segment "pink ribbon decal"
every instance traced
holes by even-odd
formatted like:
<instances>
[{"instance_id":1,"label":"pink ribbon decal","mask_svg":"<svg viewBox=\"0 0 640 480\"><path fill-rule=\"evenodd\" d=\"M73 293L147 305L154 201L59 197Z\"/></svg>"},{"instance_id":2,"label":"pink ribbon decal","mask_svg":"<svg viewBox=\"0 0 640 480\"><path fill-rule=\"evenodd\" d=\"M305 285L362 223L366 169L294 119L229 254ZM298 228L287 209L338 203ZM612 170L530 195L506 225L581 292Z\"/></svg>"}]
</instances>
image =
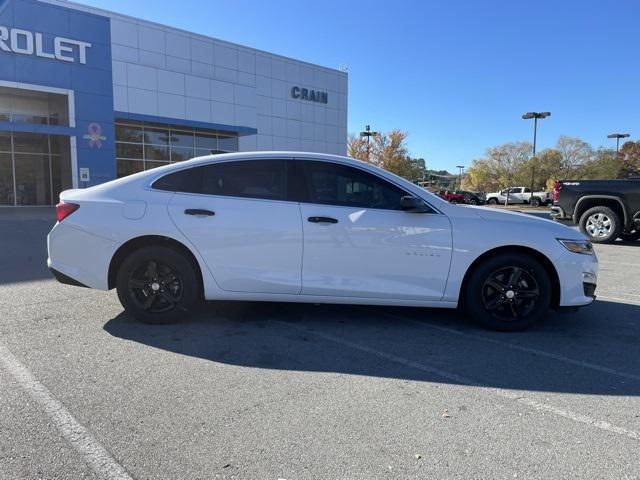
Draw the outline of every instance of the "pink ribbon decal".
<instances>
[{"instance_id":1,"label":"pink ribbon decal","mask_svg":"<svg viewBox=\"0 0 640 480\"><path fill-rule=\"evenodd\" d=\"M97 148L101 148L102 144L102 141L106 140L106 137L102 135L102 128L97 122L93 122L88 125L88 133L83 136L84 139L89 140L89 146L92 147L97 146Z\"/></svg>"}]
</instances>

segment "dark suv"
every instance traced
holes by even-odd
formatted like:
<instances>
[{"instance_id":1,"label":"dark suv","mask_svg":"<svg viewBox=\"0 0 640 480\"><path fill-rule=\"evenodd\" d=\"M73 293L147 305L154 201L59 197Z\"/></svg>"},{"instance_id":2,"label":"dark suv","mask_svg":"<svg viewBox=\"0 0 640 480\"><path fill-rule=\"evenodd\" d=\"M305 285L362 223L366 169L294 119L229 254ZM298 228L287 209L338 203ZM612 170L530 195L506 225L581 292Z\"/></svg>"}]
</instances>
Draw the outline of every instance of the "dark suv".
<instances>
[{"instance_id":1,"label":"dark suv","mask_svg":"<svg viewBox=\"0 0 640 480\"><path fill-rule=\"evenodd\" d=\"M464 198L464 203L472 205L484 205L486 200L485 196L483 194L469 191L458 190L453 193L462 194Z\"/></svg>"}]
</instances>

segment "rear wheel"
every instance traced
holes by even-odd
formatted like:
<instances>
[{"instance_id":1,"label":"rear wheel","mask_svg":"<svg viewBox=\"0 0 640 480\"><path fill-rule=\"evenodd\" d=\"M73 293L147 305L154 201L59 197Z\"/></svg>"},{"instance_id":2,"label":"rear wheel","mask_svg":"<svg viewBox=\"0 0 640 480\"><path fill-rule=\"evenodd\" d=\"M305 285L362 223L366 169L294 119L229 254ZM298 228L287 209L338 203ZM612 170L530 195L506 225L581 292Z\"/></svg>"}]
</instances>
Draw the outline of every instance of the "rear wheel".
<instances>
[{"instance_id":1,"label":"rear wheel","mask_svg":"<svg viewBox=\"0 0 640 480\"><path fill-rule=\"evenodd\" d=\"M174 322L188 315L198 301L199 285L194 268L189 261L182 254L171 248L163 246L149 246L134 251L124 260L117 273L116 286L119 299L126 311L140 321L152 324L165 324Z\"/></svg>"},{"instance_id":2,"label":"rear wheel","mask_svg":"<svg viewBox=\"0 0 640 480\"><path fill-rule=\"evenodd\" d=\"M464 291L464 306L467 312L475 321L488 328L501 331L516 331L525 329L541 318L549 308L551 301L551 282L545 269L535 258L519 253L513 253L493 257L480 264L472 273Z\"/></svg>"},{"instance_id":3,"label":"rear wheel","mask_svg":"<svg viewBox=\"0 0 640 480\"><path fill-rule=\"evenodd\" d=\"M620 235L622 228L622 223L619 217L613 210L608 207L602 206L598 206L589 209L583 213L579 221L579 226L582 233L589 237L590 240L595 243L610 243L616 240Z\"/></svg>"},{"instance_id":4,"label":"rear wheel","mask_svg":"<svg viewBox=\"0 0 640 480\"><path fill-rule=\"evenodd\" d=\"M534 197L531 201L531 205L534 207L539 207L541 203L541 199L537 197Z\"/></svg>"}]
</instances>

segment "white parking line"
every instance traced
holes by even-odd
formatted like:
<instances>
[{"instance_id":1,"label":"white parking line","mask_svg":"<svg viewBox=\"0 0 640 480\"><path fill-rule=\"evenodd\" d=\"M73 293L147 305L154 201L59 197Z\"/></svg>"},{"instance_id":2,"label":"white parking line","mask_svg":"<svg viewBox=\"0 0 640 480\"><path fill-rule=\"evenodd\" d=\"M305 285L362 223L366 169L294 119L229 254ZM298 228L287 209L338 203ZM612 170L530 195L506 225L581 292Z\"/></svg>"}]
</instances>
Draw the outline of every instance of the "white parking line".
<instances>
[{"instance_id":1,"label":"white parking line","mask_svg":"<svg viewBox=\"0 0 640 480\"><path fill-rule=\"evenodd\" d=\"M611 368L585 361L571 358L566 356L550 352L505 341L499 340L482 335L464 332L456 329L422 322L389 313L383 312L381 314L393 319L415 324L420 326L471 339L499 345L513 350L517 350L522 352L535 354L539 356L549 358L593 370L625 378L640 381L640 375L619 371Z\"/></svg>"},{"instance_id":2,"label":"white parking line","mask_svg":"<svg viewBox=\"0 0 640 480\"><path fill-rule=\"evenodd\" d=\"M132 480L132 478L125 470L93 436L90 432L73 417L61 402L54 397L43 384L38 381L25 366L20 363L15 357L4 345L0 344L0 363L5 369L17 382L46 412L67 442L77 451L81 454L84 459L98 477L105 480Z\"/></svg>"},{"instance_id":3,"label":"white parking line","mask_svg":"<svg viewBox=\"0 0 640 480\"><path fill-rule=\"evenodd\" d=\"M491 388L483 386L478 382L466 377L402 357L397 355L372 348L368 346L349 341L333 335L308 329L300 325L278 320L272 321L347 347L418 370L429 373L460 384L477 387L481 390L528 406L536 410L547 412L560 417L566 418L575 422L585 424L609 432L625 436L634 440L640 440L640 433L635 431L614 425L608 422L560 408L525 397L522 392Z\"/></svg>"}]
</instances>

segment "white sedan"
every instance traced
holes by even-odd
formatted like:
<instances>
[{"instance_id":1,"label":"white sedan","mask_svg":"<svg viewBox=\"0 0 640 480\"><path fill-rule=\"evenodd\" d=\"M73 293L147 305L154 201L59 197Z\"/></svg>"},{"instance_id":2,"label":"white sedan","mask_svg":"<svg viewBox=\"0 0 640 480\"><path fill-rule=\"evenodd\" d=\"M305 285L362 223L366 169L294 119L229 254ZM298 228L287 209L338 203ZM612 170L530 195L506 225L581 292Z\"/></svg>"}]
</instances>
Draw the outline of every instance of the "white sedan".
<instances>
[{"instance_id":1,"label":"white sedan","mask_svg":"<svg viewBox=\"0 0 640 480\"><path fill-rule=\"evenodd\" d=\"M188 315L201 300L227 300L330 303L450 308L462 307L479 323L498 330L523 330L546 313L549 308L574 308L593 303L598 263L591 245L580 233L556 223L526 215L477 207L452 205L421 188L386 171L349 158L311 153L264 152L215 155L150 170L93 187L62 192L57 209L58 221L48 236L48 266L59 281L104 290L115 288L126 311L141 321L152 323L173 322Z\"/></svg>"}]
</instances>

